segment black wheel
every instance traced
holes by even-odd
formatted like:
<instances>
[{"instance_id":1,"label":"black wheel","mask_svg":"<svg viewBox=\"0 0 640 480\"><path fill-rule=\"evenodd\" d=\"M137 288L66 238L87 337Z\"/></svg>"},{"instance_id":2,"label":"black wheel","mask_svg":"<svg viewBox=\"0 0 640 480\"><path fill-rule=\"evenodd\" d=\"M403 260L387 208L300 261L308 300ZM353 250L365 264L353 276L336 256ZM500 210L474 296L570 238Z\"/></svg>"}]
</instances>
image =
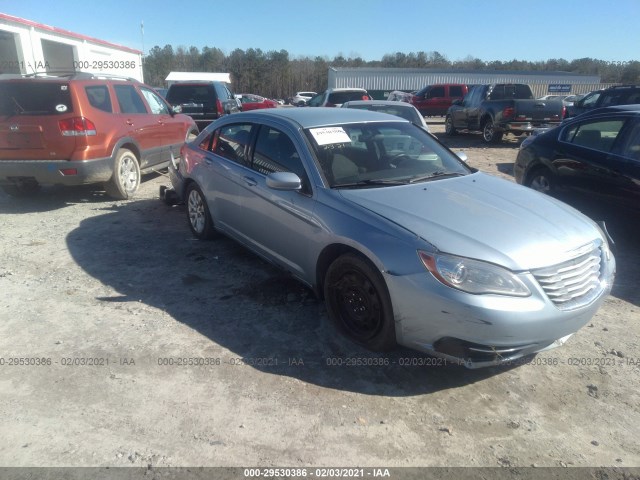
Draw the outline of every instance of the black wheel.
<instances>
[{"instance_id":1,"label":"black wheel","mask_svg":"<svg viewBox=\"0 0 640 480\"><path fill-rule=\"evenodd\" d=\"M326 305L330 319L336 326L352 340L372 350L380 351L387 350L396 346L395 324L391 302L386 286L382 277L366 260L354 254L344 254L335 260L330 266L325 277L324 292Z\"/></svg>"},{"instance_id":2,"label":"black wheel","mask_svg":"<svg viewBox=\"0 0 640 480\"><path fill-rule=\"evenodd\" d=\"M528 175L525 185L539 192L547 194L552 194L554 187L554 183L551 171L546 168L542 167L534 170Z\"/></svg>"},{"instance_id":3,"label":"black wheel","mask_svg":"<svg viewBox=\"0 0 640 480\"><path fill-rule=\"evenodd\" d=\"M493 121L491 119L487 119L483 125L482 132L483 140L487 143L495 143L499 142L502 138L503 134L500 132L496 132Z\"/></svg>"},{"instance_id":4,"label":"black wheel","mask_svg":"<svg viewBox=\"0 0 640 480\"><path fill-rule=\"evenodd\" d=\"M108 195L117 199L128 199L132 197L139 188L141 180L141 174L138 160L134 153L127 149L120 149L116 157L112 177L104 186Z\"/></svg>"},{"instance_id":5,"label":"black wheel","mask_svg":"<svg viewBox=\"0 0 640 480\"><path fill-rule=\"evenodd\" d=\"M457 134L457 130L455 128L453 124L453 121L450 115L447 115L445 119L445 134L449 136L453 136Z\"/></svg>"},{"instance_id":6,"label":"black wheel","mask_svg":"<svg viewBox=\"0 0 640 480\"><path fill-rule=\"evenodd\" d=\"M188 224L194 236L201 240L207 240L211 239L215 236L215 232L212 219L207 204L206 199L200 189L195 183L191 183L187 189L186 193L187 215Z\"/></svg>"},{"instance_id":7,"label":"black wheel","mask_svg":"<svg viewBox=\"0 0 640 480\"><path fill-rule=\"evenodd\" d=\"M18 184L4 185L0 188L2 188L4 192L11 196L18 197L25 197L33 195L39 191L40 186L37 182L33 181L28 181L26 182L22 182Z\"/></svg>"}]
</instances>

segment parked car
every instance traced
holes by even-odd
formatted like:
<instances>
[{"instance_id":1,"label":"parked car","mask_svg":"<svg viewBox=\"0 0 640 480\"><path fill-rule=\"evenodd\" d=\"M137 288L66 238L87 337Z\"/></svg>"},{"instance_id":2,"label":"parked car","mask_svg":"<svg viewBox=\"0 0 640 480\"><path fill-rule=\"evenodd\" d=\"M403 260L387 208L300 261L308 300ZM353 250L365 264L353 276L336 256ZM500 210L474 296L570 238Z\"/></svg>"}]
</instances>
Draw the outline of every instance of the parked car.
<instances>
[{"instance_id":1,"label":"parked car","mask_svg":"<svg viewBox=\"0 0 640 480\"><path fill-rule=\"evenodd\" d=\"M41 185L73 185L103 183L108 194L114 198L129 199L137 190L141 180L141 174L167 166L173 156L178 156L185 139L196 136L198 129L192 119L169 106L153 89L134 80L83 73L74 73L60 76L31 76L0 81L0 185L8 192L15 195L34 192Z\"/></svg>"},{"instance_id":2,"label":"parked car","mask_svg":"<svg viewBox=\"0 0 640 480\"><path fill-rule=\"evenodd\" d=\"M304 282L325 300L329 319L351 339L373 350L384 350L400 344L474 367L498 364L561 345L569 336L590 321L611 288L616 263L602 232L592 221L564 203L514 183L473 170L429 133L396 116L355 109L301 108L245 112L220 119L183 147L181 163L169 173L177 195L185 200L188 224L195 237L206 240L221 231ZM563 279L579 271L576 285L568 286Z\"/></svg>"},{"instance_id":3,"label":"parked car","mask_svg":"<svg viewBox=\"0 0 640 480\"><path fill-rule=\"evenodd\" d=\"M291 98L289 103L292 105L298 106L302 106L306 105L307 101L313 97L317 95L317 93L315 92L298 92Z\"/></svg>"},{"instance_id":4,"label":"parked car","mask_svg":"<svg viewBox=\"0 0 640 480\"><path fill-rule=\"evenodd\" d=\"M598 90L590 93L580 100L576 101L568 110L567 116L571 117L579 115L592 109L610 106L632 104L640 104L640 85L621 85L607 88L608 89Z\"/></svg>"},{"instance_id":5,"label":"parked car","mask_svg":"<svg viewBox=\"0 0 640 480\"><path fill-rule=\"evenodd\" d=\"M416 92L411 93L402 91L391 91L387 97L388 102L389 101L394 101L405 102L410 103L413 96Z\"/></svg>"},{"instance_id":6,"label":"parked car","mask_svg":"<svg viewBox=\"0 0 640 480\"><path fill-rule=\"evenodd\" d=\"M535 100L529 86L525 84L489 84L473 86L463 100L456 100L448 110L445 120L445 131L447 135L452 136L462 130L471 131L481 131L483 140L487 143L498 143L506 132L517 136L526 133L531 133L535 128L559 125L564 118L565 108L560 100Z\"/></svg>"},{"instance_id":7,"label":"parked car","mask_svg":"<svg viewBox=\"0 0 640 480\"><path fill-rule=\"evenodd\" d=\"M169 103L174 106L180 106L183 112L193 118L201 129L216 119L227 114L236 113L241 111L240 102L235 97L226 83L218 81L203 81L197 82L182 82L174 83L169 86L166 98Z\"/></svg>"},{"instance_id":8,"label":"parked car","mask_svg":"<svg viewBox=\"0 0 640 480\"><path fill-rule=\"evenodd\" d=\"M307 106L312 107L339 107L346 102L356 100L371 100L371 98L365 89L357 88L331 88L307 101Z\"/></svg>"},{"instance_id":9,"label":"parked car","mask_svg":"<svg viewBox=\"0 0 640 480\"><path fill-rule=\"evenodd\" d=\"M274 108L278 107L279 103L261 96L252 94L239 94L235 96L241 101L242 107L242 111L246 111L258 109L270 108Z\"/></svg>"},{"instance_id":10,"label":"parked car","mask_svg":"<svg viewBox=\"0 0 640 480\"><path fill-rule=\"evenodd\" d=\"M574 118L555 128L531 138L519 151L514 167L515 180L519 183L544 193L568 192L589 198L610 207L612 211L633 210L640 212L640 105L628 105L600 109Z\"/></svg>"},{"instance_id":11,"label":"parked car","mask_svg":"<svg viewBox=\"0 0 640 480\"><path fill-rule=\"evenodd\" d=\"M468 86L465 84L436 84L426 86L414 94L410 101L418 110L424 116L444 116L449 108L455 100L461 100L468 92Z\"/></svg>"},{"instance_id":12,"label":"parked car","mask_svg":"<svg viewBox=\"0 0 640 480\"><path fill-rule=\"evenodd\" d=\"M408 103L395 101L371 100L367 101L359 100L351 101L342 104L342 108L353 108L379 112L401 117L428 131L429 129L427 124L422 116L414 106Z\"/></svg>"}]
</instances>

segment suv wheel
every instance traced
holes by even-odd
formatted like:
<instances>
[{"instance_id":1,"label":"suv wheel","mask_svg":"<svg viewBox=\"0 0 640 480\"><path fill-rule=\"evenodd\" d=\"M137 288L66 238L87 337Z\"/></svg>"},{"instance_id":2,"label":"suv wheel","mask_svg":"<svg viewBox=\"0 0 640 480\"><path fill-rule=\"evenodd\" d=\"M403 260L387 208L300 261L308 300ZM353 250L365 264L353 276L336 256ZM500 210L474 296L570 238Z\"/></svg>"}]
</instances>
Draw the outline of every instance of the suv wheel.
<instances>
[{"instance_id":1,"label":"suv wheel","mask_svg":"<svg viewBox=\"0 0 640 480\"><path fill-rule=\"evenodd\" d=\"M116 157L112 178L105 184L105 189L108 195L117 199L128 199L132 197L139 187L141 179L141 174L138 161L134 153L127 149L120 149Z\"/></svg>"}]
</instances>

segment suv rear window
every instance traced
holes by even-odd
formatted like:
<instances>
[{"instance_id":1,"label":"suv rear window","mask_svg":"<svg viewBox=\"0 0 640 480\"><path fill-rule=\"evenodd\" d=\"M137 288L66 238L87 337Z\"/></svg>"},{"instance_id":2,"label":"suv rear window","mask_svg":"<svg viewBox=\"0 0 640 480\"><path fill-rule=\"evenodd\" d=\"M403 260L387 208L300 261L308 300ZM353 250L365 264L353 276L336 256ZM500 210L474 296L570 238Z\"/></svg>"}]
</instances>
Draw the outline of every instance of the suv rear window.
<instances>
[{"instance_id":1,"label":"suv rear window","mask_svg":"<svg viewBox=\"0 0 640 480\"><path fill-rule=\"evenodd\" d=\"M45 115L66 114L73 111L68 83L46 82L34 82L31 80L27 82L0 82L0 115L10 116L11 115Z\"/></svg>"},{"instance_id":2,"label":"suv rear window","mask_svg":"<svg viewBox=\"0 0 640 480\"><path fill-rule=\"evenodd\" d=\"M213 87L209 85L172 85L169 90L167 96L168 101L173 104L188 104L190 103L208 105L214 104L216 96Z\"/></svg>"},{"instance_id":3,"label":"suv rear window","mask_svg":"<svg viewBox=\"0 0 640 480\"><path fill-rule=\"evenodd\" d=\"M345 103L349 101L360 100L368 100L369 98L364 91L357 91L347 92L341 91L343 92L334 92L329 95L328 102L335 104L341 104Z\"/></svg>"}]
</instances>

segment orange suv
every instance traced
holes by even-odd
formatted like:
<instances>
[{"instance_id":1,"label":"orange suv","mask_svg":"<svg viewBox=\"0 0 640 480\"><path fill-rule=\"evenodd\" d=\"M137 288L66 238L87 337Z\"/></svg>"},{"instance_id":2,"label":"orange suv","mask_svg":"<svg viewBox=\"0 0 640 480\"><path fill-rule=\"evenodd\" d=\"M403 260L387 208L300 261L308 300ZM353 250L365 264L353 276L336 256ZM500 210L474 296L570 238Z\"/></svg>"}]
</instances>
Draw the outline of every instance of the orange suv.
<instances>
[{"instance_id":1,"label":"orange suv","mask_svg":"<svg viewBox=\"0 0 640 480\"><path fill-rule=\"evenodd\" d=\"M10 194L24 194L33 192L41 185L73 185L103 183L107 194L118 199L129 199L139 187L142 174L166 167L172 160L180 155L180 149L184 142L198 134L198 128L189 116L181 114L179 108L173 108L151 88L135 80L111 76L76 72L58 75L28 75L23 77L0 80L0 186Z\"/></svg>"}]
</instances>

